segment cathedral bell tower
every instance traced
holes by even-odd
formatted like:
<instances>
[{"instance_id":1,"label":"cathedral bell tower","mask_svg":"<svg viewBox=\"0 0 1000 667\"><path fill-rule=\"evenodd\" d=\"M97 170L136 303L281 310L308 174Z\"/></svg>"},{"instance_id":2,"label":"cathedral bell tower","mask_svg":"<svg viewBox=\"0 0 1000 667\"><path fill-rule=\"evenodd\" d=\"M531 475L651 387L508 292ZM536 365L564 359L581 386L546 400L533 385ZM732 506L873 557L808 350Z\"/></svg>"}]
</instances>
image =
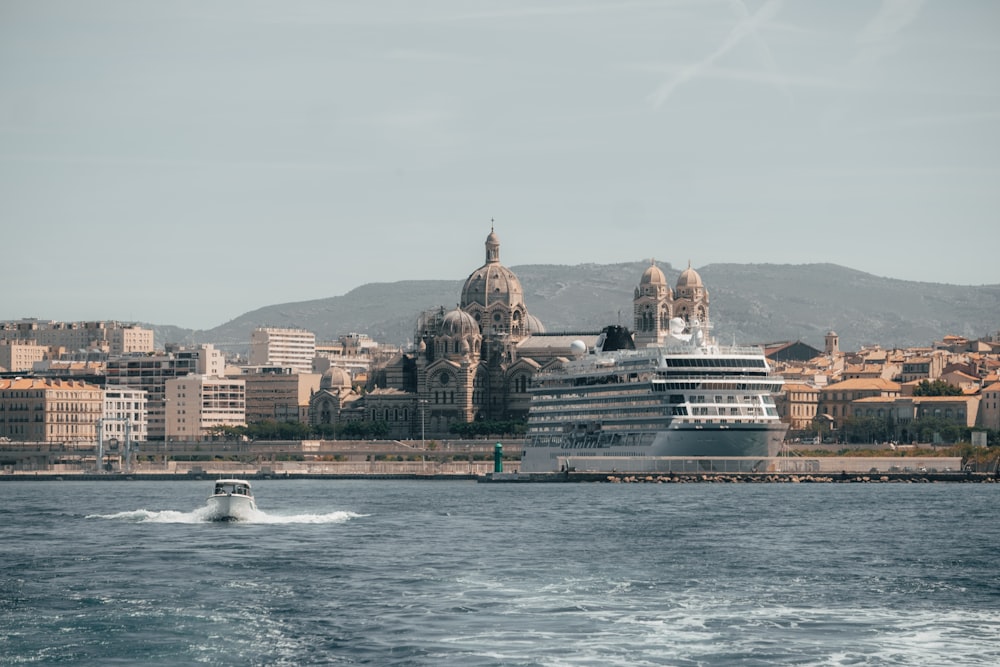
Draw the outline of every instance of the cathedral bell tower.
<instances>
[{"instance_id":1,"label":"cathedral bell tower","mask_svg":"<svg viewBox=\"0 0 1000 667\"><path fill-rule=\"evenodd\" d=\"M669 322L673 314L672 292L662 271L651 261L650 266L644 271L639 284L635 289L633 304L633 327L635 344L637 348L661 342L664 336L669 330Z\"/></svg>"}]
</instances>

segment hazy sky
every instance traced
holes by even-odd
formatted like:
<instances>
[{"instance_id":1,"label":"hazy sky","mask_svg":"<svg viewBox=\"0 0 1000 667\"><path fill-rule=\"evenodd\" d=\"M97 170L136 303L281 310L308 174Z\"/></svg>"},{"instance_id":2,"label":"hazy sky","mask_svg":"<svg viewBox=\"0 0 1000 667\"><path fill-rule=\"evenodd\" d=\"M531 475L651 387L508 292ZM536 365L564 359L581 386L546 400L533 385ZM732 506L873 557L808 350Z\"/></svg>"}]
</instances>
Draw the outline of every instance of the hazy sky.
<instances>
[{"instance_id":1,"label":"hazy sky","mask_svg":"<svg viewBox=\"0 0 1000 667\"><path fill-rule=\"evenodd\" d=\"M1000 2L946 0L576 1L88 0L0 0L0 319L121 320L209 328L264 305L337 296L365 283L417 279L462 279L483 262L485 237L494 218L505 265L607 263L655 258L678 267L721 263L835 263L882 276L957 284L1000 284Z\"/></svg>"}]
</instances>

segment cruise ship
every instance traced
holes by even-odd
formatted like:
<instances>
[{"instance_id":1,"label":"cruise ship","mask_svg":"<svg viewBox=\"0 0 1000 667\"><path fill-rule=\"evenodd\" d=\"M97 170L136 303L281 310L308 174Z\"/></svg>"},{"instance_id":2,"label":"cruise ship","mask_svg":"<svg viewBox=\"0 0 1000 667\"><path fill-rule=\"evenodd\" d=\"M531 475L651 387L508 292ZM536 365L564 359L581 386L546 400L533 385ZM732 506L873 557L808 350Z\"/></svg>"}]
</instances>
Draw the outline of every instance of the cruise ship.
<instances>
[{"instance_id":1,"label":"cruise ship","mask_svg":"<svg viewBox=\"0 0 1000 667\"><path fill-rule=\"evenodd\" d=\"M583 341L574 341L567 361L534 376L521 472L582 471L605 471L609 472L678 470L692 464L704 469L718 469L715 464L725 461L726 469L755 469L780 452L787 426L779 420L773 396L782 389L783 379L773 374L761 347L718 346L709 334L707 326L677 318L670 321L669 333L657 342L636 350L629 330L619 326L607 327L590 350Z\"/></svg>"}]
</instances>

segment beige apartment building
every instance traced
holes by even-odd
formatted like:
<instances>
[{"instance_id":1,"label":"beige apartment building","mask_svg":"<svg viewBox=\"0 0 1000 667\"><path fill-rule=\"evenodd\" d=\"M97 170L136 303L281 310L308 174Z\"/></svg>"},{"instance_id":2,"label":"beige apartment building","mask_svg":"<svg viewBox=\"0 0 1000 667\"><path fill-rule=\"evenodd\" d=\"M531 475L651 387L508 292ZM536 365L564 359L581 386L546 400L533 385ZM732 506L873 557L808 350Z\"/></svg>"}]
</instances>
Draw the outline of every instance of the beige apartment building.
<instances>
[{"instance_id":1,"label":"beige apartment building","mask_svg":"<svg viewBox=\"0 0 1000 667\"><path fill-rule=\"evenodd\" d=\"M889 419L900 428L904 429L914 420L931 417L942 419L963 427L969 428L976 425L980 403L980 396L939 396L925 397L899 396L894 398L882 397L869 397L854 401L851 410L854 417L869 417L879 419Z\"/></svg>"},{"instance_id":2,"label":"beige apartment building","mask_svg":"<svg viewBox=\"0 0 1000 667\"><path fill-rule=\"evenodd\" d=\"M257 328L251 332L249 365L265 367L285 367L301 373L309 373L313 371L313 360L316 355L316 339L314 333L301 329L279 328Z\"/></svg>"},{"instance_id":3,"label":"beige apartment building","mask_svg":"<svg viewBox=\"0 0 1000 667\"><path fill-rule=\"evenodd\" d=\"M817 415L829 421L832 428L839 429L843 424L844 419L854 416L852 402L862 399L871 398L893 399L899 396L902 390L898 383L879 378L873 379L857 379L847 380L826 386L820 390L819 403L817 410Z\"/></svg>"},{"instance_id":4,"label":"beige apartment building","mask_svg":"<svg viewBox=\"0 0 1000 667\"><path fill-rule=\"evenodd\" d=\"M191 441L202 440L212 436L214 428L222 426L246 426L246 386L244 380L224 378L202 375L188 375L170 379L165 382L165 437L167 441Z\"/></svg>"},{"instance_id":5,"label":"beige apartment building","mask_svg":"<svg viewBox=\"0 0 1000 667\"><path fill-rule=\"evenodd\" d=\"M309 405L311 396L320 389L321 373L295 373L287 368L263 368L251 367L243 369L241 378L246 384L246 423L252 423L271 420L281 422L309 423Z\"/></svg>"},{"instance_id":6,"label":"beige apartment building","mask_svg":"<svg viewBox=\"0 0 1000 667\"><path fill-rule=\"evenodd\" d=\"M92 443L96 441L98 424L103 412L103 393L100 387L80 381L24 378L9 380L0 380L0 436L15 441L61 443Z\"/></svg>"},{"instance_id":7,"label":"beige apartment building","mask_svg":"<svg viewBox=\"0 0 1000 667\"><path fill-rule=\"evenodd\" d=\"M947 362L947 353L936 351L930 354L912 357L903 361L900 376L900 380L903 384L918 380L934 380L939 378Z\"/></svg>"},{"instance_id":8,"label":"beige apartment building","mask_svg":"<svg viewBox=\"0 0 1000 667\"><path fill-rule=\"evenodd\" d=\"M114 355L152 352L154 348L154 336L152 331L135 325L111 321L71 322L41 321L34 319L0 322L0 340L34 341L40 346L50 348L63 348L67 350L100 349Z\"/></svg>"},{"instance_id":9,"label":"beige apartment building","mask_svg":"<svg viewBox=\"0 0 1000 667\"><path fill-rule=\"evenodd\" d=\"M819 399L819 389L809 384L786 382L780 395L775 397L776 407L782 420L790 425L792 431L809 429L816 417Z\"/></svg>"},{"instance_id":10,"label":"beige apartment building","mask_svg":"<svg viewBox=\"0 0 1000 667\"><path fill-rule=\"evenodd\" d=\"M30 372L36 362L42 362L46 357L48 349L31 341L5 340L0 340L0 370L5 370L14 373Z\"/></svg>"}]
</instances>

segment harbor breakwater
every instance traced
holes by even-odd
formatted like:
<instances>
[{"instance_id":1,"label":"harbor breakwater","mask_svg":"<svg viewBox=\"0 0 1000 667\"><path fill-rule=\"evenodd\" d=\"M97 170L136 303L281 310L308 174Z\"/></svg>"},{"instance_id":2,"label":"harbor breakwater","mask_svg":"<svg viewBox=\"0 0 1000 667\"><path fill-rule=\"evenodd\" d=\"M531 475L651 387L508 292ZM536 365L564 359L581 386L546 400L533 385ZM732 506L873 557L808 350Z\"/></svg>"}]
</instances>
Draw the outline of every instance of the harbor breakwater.
<instances>
[{"instance_id":1,"label":"harbor breakwater","mask_svg":"<svg viewBox=\"0 0 1000 667\"><path fill-rule=\"evenodd\" d=\"M671 484L716 483L786 484L837 483L1000 483L1000 474L971 472L930 473L904 473L866 474L844 472L833 474L811 474L776 472L754 473L737 473L715 472L674 474L615 474L588 472L531 473L490 473L477 480L486 483L600 483L623 484Z\"/></svg>"}]
</instances>

